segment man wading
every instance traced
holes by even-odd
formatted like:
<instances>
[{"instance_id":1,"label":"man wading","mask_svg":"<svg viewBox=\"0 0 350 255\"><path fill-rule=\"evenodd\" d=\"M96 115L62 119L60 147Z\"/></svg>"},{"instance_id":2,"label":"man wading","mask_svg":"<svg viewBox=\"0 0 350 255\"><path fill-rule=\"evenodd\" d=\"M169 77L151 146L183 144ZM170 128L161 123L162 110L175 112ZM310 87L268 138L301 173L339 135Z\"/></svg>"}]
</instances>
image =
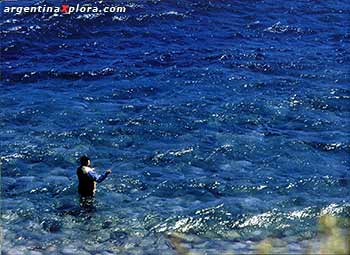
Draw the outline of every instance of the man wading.
<instances>
[{"instance_id":1,"label":"man wading","mask_svg":"<svg viewBox=\"0 0 350 255\"><path fill-rule=\"evenodd\" d=\"M83 155L80 159L80 166L77 170L77 174L79 181L78 191L81 196L84 197L90 197L94 196L96 189L96 182L100 183L101 182L112 172L109 168L103 175L98 175L94 170L94 168L91 168L91 162L89 158Z\"/></svg>"}]
</instances>

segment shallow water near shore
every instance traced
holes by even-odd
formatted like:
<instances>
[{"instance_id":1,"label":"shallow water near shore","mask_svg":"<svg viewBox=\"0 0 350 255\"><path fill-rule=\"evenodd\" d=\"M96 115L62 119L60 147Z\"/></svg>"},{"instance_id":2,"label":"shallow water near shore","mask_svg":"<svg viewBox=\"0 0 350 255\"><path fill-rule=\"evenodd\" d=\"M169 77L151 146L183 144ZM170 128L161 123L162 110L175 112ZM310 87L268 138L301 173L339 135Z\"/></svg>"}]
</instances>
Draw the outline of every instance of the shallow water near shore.
<instances>
[{"instance_id":1,"label":"shallow water near shore","mask_svg":"<svg viewBox=\"0 0 350 255\"><path fill-rule=\"evenodd\" d=\"M350 5L341 1L197 1L124 1L128 13L103 15L3 14L1 21L1 62L2 82L0 89L1 164L1 223L3 235L2 252L9 254L177 254L170 236L175 233L180 236L186 249L199 254L222 254L228 251L238 253L253 253L257 244L269 237L280 240L276 252L304 253L310 240L317 242L317 222L321 215L329 214L345 218L350 217L349 128L349 26ZM98 185L95 200L85 204L78 197L76 172L79 156L89 155L98 173L112 167L113 172L104 182ZM44 3L23 0L23 4Z\"/></svg>"}]
</instances>

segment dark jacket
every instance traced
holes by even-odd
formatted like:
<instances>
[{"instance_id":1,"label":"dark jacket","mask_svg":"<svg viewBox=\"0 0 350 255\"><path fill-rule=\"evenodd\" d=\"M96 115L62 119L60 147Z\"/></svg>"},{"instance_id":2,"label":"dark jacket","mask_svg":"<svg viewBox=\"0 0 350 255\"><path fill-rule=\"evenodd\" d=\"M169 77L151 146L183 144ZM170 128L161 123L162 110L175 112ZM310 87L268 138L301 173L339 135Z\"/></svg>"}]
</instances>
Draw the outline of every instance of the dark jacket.
<instances>
[{"instance_id":1,"label":"dark jacket","mask_svg":"<svg viewBox=\"0 0 350 255\"><path fill-rule=\"evenodd\" d=\"M93 196L95 192L96 188L96 184L94 180L89 176L87 171L83 168L85 167L80 166L77 170L77 174L79 181L78 191L81 196Z\"/></svg>"},{"instance_id":2,"label":"dark jacket","mask_svg":"<svg viewBox=\"0 0 350 255\"><path fill-rule=\"evenodd\" d=\"M99 175L95 172L93 168L86 166L80 166L77 170L77 174L79 181L78 191L81 196L93 196L95 192L96 188L96 182L100 183L101 182L108 176L109 172L106 171L103 175Z\"/></svg>"}]
</instances>

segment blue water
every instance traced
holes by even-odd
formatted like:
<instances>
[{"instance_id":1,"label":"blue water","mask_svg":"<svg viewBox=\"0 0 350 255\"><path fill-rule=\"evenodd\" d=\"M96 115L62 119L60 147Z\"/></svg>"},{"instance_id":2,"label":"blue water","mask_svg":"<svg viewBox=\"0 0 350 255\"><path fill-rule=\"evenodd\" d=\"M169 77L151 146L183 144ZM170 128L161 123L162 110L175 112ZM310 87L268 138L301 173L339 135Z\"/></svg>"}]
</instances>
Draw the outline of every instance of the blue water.
<instances>
[{"instance_id":1,"label":"blue water","mask_svg":"<svg viewBox=\"0 0 350 255\"><path fill-rule=\"evenodd\" d=\"M3 253L8 254L102 254L176 254L168 235L181 232L184 244L190 251L200 254L218 254L228 250L246 253L252 252L256 244L268 237L283 239L291 252L302 253L307 241L314 239L317 234L316 222L321 214L350 217L349 129L350 37L350 3L346 1L284 1L280 0L254 1L118 1L118 5L127 5L126 14L81 14L63 15L25 13L21 15L1 13L1 72L0 101ZM89 155L99 173L112 166L113 174L103 183L99 184L93 211L82 208L78 202L76 170L80 155ZM21 1L20 5L51 4L58 1ZM1 12L5 6L19 3L14 2L1 2ZM90 2L98 6L111 3Z\"/></svg>"}]
</instances>

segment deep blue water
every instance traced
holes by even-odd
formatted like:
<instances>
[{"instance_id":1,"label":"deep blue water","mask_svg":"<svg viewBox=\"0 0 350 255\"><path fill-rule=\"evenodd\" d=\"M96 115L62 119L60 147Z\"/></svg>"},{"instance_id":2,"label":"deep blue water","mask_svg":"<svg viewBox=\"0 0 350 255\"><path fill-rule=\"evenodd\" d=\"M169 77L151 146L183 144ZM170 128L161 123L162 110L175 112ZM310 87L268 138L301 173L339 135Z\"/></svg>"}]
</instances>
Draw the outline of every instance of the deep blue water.
<instances>
[{"instance_id":1,"label":"deep blue water","mask_svg":"<svg viewBox=\"0 0 350 255\"><path fill-rule=\"evenodd\" d=\"M251 252L255 244L267 237L276 237L286 241L293 252L301 252L307 240L315 238L317 232L316 223L320 215L327 214L350 217L349 133L350 1L284 1L280 0L254 1L154 1L126 1L117 3L128 7L125 14L85 15L81 14L63 15L25 13L21 15L3 14L3 6L19 4L15 2L1 3L1 73L0 100L3 251L7 254L51 254L55 253L104 254L176 254L167 235L174 232L184 233L185 246L200 254L219 254L223 251ZM94 211L87 211L79 206L76 172L79 156L87 154L100 173L111 166L114 173L98 187ZM58 1L21 1L20 5L51 4ZM90 2L96 5L111 3Z\"/></svg>"}]
</instances>

